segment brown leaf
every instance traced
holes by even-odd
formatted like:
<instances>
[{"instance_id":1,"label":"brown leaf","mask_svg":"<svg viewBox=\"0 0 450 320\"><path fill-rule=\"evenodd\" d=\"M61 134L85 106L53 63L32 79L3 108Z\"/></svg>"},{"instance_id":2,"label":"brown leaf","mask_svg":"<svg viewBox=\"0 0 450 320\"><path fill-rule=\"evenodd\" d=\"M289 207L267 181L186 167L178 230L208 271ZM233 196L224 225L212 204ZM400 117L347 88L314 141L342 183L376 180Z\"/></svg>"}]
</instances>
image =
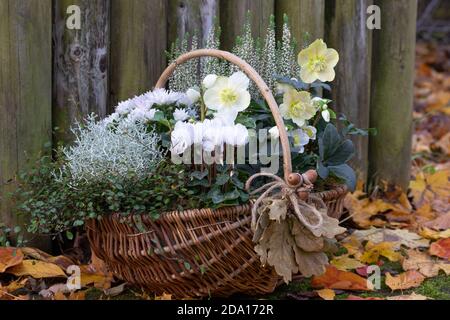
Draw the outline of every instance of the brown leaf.
<instances>
[{"instance_id":1,"label":"brown leaf","mask_svg":"<svg viewBox=\"0 0 450 320\"><path fill-rule=\"evenodd\" d=\"M377 297L362 297L354 295L350 295L344 300L384 300L383 298Z\"/></svg>"},{"instance_id":2,"label":"brown leaf","mask_svg":"<svg viewBox=\"0 0 450 320\"><path fill-rule=\"evenodd\" d=\"M0 273L6 272L5 271L9 268L15 266L19 264L23 261L23 254L21 250L16 248L8 247L0 247Z\"/></svg>"},{"instance_id":3,"label":"brown leaf","mask_svg":"<svg viewBox=\"0 0 450 320\"><path fill-rule=\"evenodd\" d=\"M409 295L401 295L388 297L387 300L425 300L430 299L425 296L419 294L413 293Z\"/></svg>"},{"instance_id":4,"label":"brown leaf","mask_svg":"<svg viewBox=\"0 0 450 320\"><path fill-rule=\"evenodd\" d=\"M54 264L41 261L37 260L25 260L19 265L17 265L7 270L7 272L16 276L31 276L38 279L42 278L57 277L66 277L66 275L62 269L58 266Z\"/></svg>"},{"instance_id":5,"label":"brown leaf","mask_svg":"<svg viewBox=\"0 0 450 320\"><path fill-rule=\"evenodd\" d=\"M326 266L328 265L328 259L325 253L321 252L306 252L294 245L295 259L297 263L298 269L301 274L306 277L310 277L315 275L319 275L323 274L326 270Z\"/></svg>"},{"instance_id":6,"label":"brown leaf","mask_svg":"<svg viewBox=\"0 0 450 320\"><path fill-rule=\"evenodd\" d=\"M327 288L331 289L354 290L363 290L361 291L372 290L368 285L367 280L354 273L339 270L333 266L328 266L324 275L312 277L311 286L314 288Z\"/></svg>"},{"instance_id":7,"label":"brown leaf","mask_svg":"<svg viewBox=\"0 0 450 320\"><path fill-rule=\"evenodd\" d=\"M438 241L431 244L429 251L431 255L433 255L450 260L450 238L446 238L448 239L444 239L438 240Z\"/></svg>"},{"instance_id":8,"label":"brown leaf","mask_svg":"<svg viewBox=\"0 0 450 320\"><path fill-rule=\"evenodd\" d=\"M417 270L422 274L427 277L433 277L439 274L440 267L440 263L434 261L427 253L414 250L411 249L407 251L408 258L403 259L402 266L405 271L412 270Z\"/></svg>"},{"instance_id":9,"label":"brown leaf","mask_svg":"<svg viewBox=\"0 0 450 320\"><path fill-rule=\"evenodd\" d=\"M323 238L314 236L311 231L302 225L296 220L294 220L292 230L292 234L295 238L295 241L298 246L305 251L309 252L320 251L324 246L324 242Z\"/></svg>"},{"instance_id":10,"label":"brown leaf","mask_svg":"<svg viewBox=\"0 0 450 320\"><path fill-rule=\"evenodd\" d=\"M385 282L387 286L393 290L403 289L407 289L420 286L419 285L423 282L425 278L420 272L413 270L409 270L409 271L402 273L397 276L393 276L392 277L390 273L386 273L386 278Z\"/></svg>"}]
</instances>

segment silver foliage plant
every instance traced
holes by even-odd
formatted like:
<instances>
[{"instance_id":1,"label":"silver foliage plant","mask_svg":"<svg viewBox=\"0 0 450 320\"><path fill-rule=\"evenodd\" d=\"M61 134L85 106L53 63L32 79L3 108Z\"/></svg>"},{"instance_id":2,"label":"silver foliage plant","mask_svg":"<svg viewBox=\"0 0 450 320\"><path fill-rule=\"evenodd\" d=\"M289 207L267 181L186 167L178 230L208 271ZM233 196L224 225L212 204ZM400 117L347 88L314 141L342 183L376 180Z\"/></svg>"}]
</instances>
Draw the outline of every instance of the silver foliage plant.
<instances>
[{"instance_id":1,"label":"silver foliage plant","mask_svg":"<svg viewBox=\"0 0 450 320\"><path fill-rule=\"evenodd\" d=\"M151 173L165 156L165 152L160 148L161 137L156 133L148 130L143 123L132 121L120 121L114 126L104 121L97 122L92 114L83 125L79 123L71 130L75 136L74 144L62 150L68 163L62 168L63 172L68 173L73 181L99 181L112 177L124 179L131 174L138 177L143 177Z\"/></svg>"},{"instance_id":2,"label":"silver foliage plant","mask_svg":"<svg viewBox=\"0 0 450 320\"><path fill-rule=\"evenodd\" d=\"M299 72L299 68L296 59L295 49L296 45L292 37L287 16L284 14L283 21L281 41L277 44L276 39L276 28L274 15L270 17L270 22L265 35L264 40L254 38L252 34L251 25L251 15L248 13L243 29L242 34L236 38L236 42L232 52L247 62L260 74L271 89L275 91L276 81L276 76L286 77L290 78L298 76ZM228 76L240 68L234 66L215 58L202 58L199 63L188 63L178 67L170 79L169 84L169 89L175 91L186 91L188 88L200 85L202 79L209 74L214 74ZM192 45L188 47L188 41L186 38L176 41L173 45L168 59L172 62L180 55L189 51L197 49L197 38L194 36L191 41ZM207 37L205 48L216 49L220 49L220 29L214 25ZM250 92L253 98L259 98L260 94L253 82L250 87Z\"/></svg>"}]
</instances>

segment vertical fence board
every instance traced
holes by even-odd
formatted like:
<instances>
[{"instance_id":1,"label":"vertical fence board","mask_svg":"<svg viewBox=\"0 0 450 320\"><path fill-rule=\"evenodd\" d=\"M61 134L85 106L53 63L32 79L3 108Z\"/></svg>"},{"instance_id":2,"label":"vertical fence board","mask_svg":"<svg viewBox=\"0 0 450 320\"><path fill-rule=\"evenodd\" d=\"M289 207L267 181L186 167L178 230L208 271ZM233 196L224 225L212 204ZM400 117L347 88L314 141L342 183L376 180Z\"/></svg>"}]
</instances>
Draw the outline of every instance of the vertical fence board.
<instances>
[{"instance_id":1,"label":"vertical fence board","mask_svg":"<svg viewBox=\"0 0 450 320\"><path fill-rule=\"evenodd\" d=\"M370 160L369 167L369 178L383 179L407 188L410 175L412 115L415 48L415 36L417 5L417 0L377 0L373 2L381 8L381 29L373 31L372 75L370 126L378 129L378 135L370 138L369 153Z\"/></svg>"},{"instance_id":2,"label":"vertical fence board","mask_svg":"<svg viewBox=\"0 0 450 320\"><path fill-rule=\"evenodd\" d=\"M51 88L52 78L51 53L51 23L52 19L51 0L34 1L30 0L17 1L13 0L5 0L0 2L0 127L0 215L1 221L9 225L17 223L17 219L12 214L12 203L6 199L6 193L12 190L13 184L4 184L13 179L17 171L27 168L28 163L42 153L44 144L51 141Z\"/></svg>"},{"instance_id":3,"label":"vertical fence board","mask_svg":"<svg viewBox=\"0 0 450 320\"><path fill-rule=\"evenodd\" d=\"M305 37L308 33L310 39L323 38L324 34L324 16L325 4L324 0L276 0L276 7L277 23L278 27L282 26L284 13L288 15L293 36L296 40L300 48L307 44Z\"/></svg>"},{"instance_id":4,"label":"vertical fence board","mask_svg":"<svg viewBox=\"0 0 450 320\"><path fill-rule=\"evenodd\" d=\"M53 91L53 126L60 128L55 131L55 141L69 142L71 138L70 127L75 121L79 121L92 112L103 118L108 114L108 95L109 31L109 0L54 0L54 22L53 31L54 51L53 72L54 76ZM72 5L78 5L81 11L81 26L79 30L66 28L66 21L68 17L67 8Z\"/></svg>"},{"instance_id":5,"label":"vertical fence board","mask_svg":"<svg viewBox=\"0 0 450 320\"><path fill-rule=\"evenodd\" d=\"M343 113L359 128L369 128L370 100L371 42L372 32L366 27L367 7L372 4L372 0L326 0L325 18L326 24L325 36L328 46L337 49L341 58L336 69L336 76L333 86L332 99L335 110ZM359 174L358 178L365 181L367 177L369 138L358 136L353 139L356 149L356 154L351 164Z\"/></svg>"},{"instance_id":6,"label":"vertical fence board","mask_svg":"<svg viewBox=\"0 0 450 320\"><path fill-rule=\"evenodd\" d=\"M219 0L169 0L168 15L168 37L169 45L178 39L182 39L188 33L191 37L194 33L198 36L200 46L204 47L208 35L215 21L215 18L219 18Z\"/></svg>"},{"instance_id":7,"label":"vertical fence board","mask_svg":"<svg viewBox=\"0 0 450 320\"><path fill-rule=\"evenodd\" d=\"M274 14L275 3L274 0L222 0L220 8L220 18L222 30L222 34L221 38L222 46L225 50L231 50L234 45L236 37L241 34L245 21L248 10L251 12L252 22L252 31L255 38L259 37L263 38L269 25L270 19L270 15Z\"/></svg>"},{"instance_id":8,"label":"vertical fence board","mask_svg":"<svg viewBox=\"0 0 450 320\"><path fill-rule=\"evenodd\" d=\"M166 61L165 53L167 42L167 34L166 1L162 0L143 1L139 0L111 0L111 75L110 79L111 95L111 102L113 106L119 101L150 90L165 67Z\"/></svg>"}]
</instances>

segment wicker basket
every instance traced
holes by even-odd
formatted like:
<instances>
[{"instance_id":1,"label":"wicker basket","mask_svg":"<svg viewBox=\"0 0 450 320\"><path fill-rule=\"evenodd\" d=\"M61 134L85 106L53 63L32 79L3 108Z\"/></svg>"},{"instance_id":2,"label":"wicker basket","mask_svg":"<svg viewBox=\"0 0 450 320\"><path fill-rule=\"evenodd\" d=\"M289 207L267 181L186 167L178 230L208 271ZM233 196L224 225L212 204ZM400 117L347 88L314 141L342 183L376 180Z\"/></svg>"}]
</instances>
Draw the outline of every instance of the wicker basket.
<instances>
[{"instance_id":1,"label":"wicker basket","mask_svg":"<svg viewBox=\"0 0 450 320\"><path fill-rule=\"evenodd\" d=\"M137 217L129 216L124 218L118 214L107 216L99 220L87 221L87 233L92 249L116 275L130 283L144 287L158 294L169 293L178 298L216 296L224 297L238 292L248 294L263 294L273 292L280 278L271 267L263 267L255 250L250 226L251 218L251 203L246 205L217 209L200 209L163 213L159 219L154 221L146 216L139 217L139 222L147 231L138 233L133 225ZM254 69L242 60L228 52L209 49L201 49L182 55L164 71L155 87L159 88L163 87L177 65L197 57L210 56L225 59L238 66L255 82L270 107L280 132L280 139L283 150L283 168L286 182L292 185L298 177L297 173L292 173L290 151L286 132L276 103L268 87ZM327 206L329 215L339 219L343 209L343 200L347 192L346 186L337 186L331 190L315 194L323 199Z\"/></svg>"}]
</instances>

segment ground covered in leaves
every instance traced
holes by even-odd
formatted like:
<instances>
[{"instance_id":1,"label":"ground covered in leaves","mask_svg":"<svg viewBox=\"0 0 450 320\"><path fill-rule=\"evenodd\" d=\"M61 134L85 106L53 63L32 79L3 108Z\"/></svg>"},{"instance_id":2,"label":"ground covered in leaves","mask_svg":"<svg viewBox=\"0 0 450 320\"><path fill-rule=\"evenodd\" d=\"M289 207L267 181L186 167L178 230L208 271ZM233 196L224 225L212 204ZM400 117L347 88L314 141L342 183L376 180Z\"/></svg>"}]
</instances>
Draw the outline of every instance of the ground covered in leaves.
<instances>
[{"instance_id":1,"label":"ground covered in leaves","mask_svg":"<svg viewBox=\"0 0 450 320\"><path fill-rule=\"evenodd\" d=\"M450 299L450 157L450 47L418 43L415 91L412 179L407 194L392 186L381 186L367 194L360 184L357 191L347 196L345 204L348 215L343 223L349 231L339 238L339 249L330 256L331 263L324 275L310 278L298 278L289 284L280 286L275 293L259 298L266 299L295 299L299 300L318 299L372 300L377 299L399 300L408 299ZM79 263L84 260L72 254L53 256L34 248L0 248L0 299L13 300L42 299L67 300L100 299L172 299L168 294L160 296L131 287L115 279L106 269L102 261L93 256L89 263ZM78 265L81 275L81 290L70 292L66 285L67 275L72 273L70 265ZM379 280L365 281L379 273Z\"/></svg>"}]
</instances>

